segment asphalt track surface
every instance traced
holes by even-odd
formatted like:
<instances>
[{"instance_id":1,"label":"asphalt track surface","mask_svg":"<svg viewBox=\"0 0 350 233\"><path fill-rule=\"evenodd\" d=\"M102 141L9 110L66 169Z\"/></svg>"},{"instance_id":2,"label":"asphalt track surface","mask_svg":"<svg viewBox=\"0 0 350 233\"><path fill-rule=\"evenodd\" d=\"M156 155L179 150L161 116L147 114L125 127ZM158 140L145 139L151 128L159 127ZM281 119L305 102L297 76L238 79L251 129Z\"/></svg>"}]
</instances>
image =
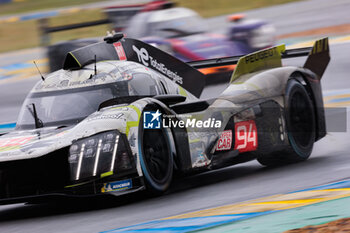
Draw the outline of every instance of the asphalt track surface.
<instances>
[{"instance_id":1,"label":"asphalt track surface","mask_svg":"<svg viewBox=\"0 0 350 233\"><path fill-rule=\"evenodd\" d=\"M350 131L348 126L346 132L330 132L326 137L315 144L314 151L310 159L303 163L276 168L264 168L255 161L193 176L175 180L169 192L161 197L153 198L146 197L143 192L119 198L109 199L69 200L54 203L25 205L20 204L0 206L0 232L99 232L184 213L257 198L311 187L345 179L350 177L350 146L348 142L350 137ZM331 45L331 52L332 60L322 80L323 90L350 89L349 70L349 59L350 43ZM0 91L1 95L0 102L1 109L0 122L9 121L14 121L21 102L36 79L29 79L24 81L0 85ZM222 85L208 87L203 94L207 97L211 97L226 87ZM288 60L287 64L303 64L305 58ZM337 124L333 116L327 116L328 125ZM347 122L349 126L350 119L348 111Z\"/></svg>"},{"instance_id":2,"label":"asphalt track surface","mask_svg":"<svg viewBox=\"0 0 350 233\"><path fill-rule=\"evenodd\" d=\"M306 0L302 1L298 1L266 8L260 8L244 12L248 18L257 18L264 19L274 24L277 30L277 35L281 35L313 29L350 23L350 14L348 14L348 9L350 9L350 2L347 0ZM210 26L216 25L216 28L221 28L226 25L225 20L226 16L214 17L209 22Z\"/></svg>"}]
</instances>

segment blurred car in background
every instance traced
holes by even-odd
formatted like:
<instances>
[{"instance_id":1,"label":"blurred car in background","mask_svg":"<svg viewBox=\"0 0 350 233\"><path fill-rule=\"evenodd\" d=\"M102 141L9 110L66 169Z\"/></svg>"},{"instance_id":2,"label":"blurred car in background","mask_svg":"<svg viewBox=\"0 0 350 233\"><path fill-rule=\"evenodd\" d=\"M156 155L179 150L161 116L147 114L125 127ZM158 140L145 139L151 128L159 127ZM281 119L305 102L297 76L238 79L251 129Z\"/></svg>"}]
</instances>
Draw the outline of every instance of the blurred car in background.
<instances>
[{"instance_id":1,"label":"blurred car in background","mask_svg":"<svg viewBox=\"0 0 350 233\"><path fill-rule=\"evenodd\" d=\"M244 55L274 45L275 41L275 29L273 25L263 20L251 19L246 19L244 15L232 15L228 17L229 23L226 29L217 32L213 32L204 19L191 9L180 7L174 7L174 3L167 1L155 1L148 4L118 7L106 9L107 15L115 30L123 30L127 37L137 38L163 50L183 61L194 61L222 57ZM99 37L90 39L76 40L63 42L49 46L48 51L48 55L50 63L50 71L59 70L67 52L100 41ZM226 67L201 71L206 74L219 72L232 71L233 67Z\"/></svg>"},{"instance_id":2,"label":"blurred car in background","mask_svg":"<svg viewBox=\"0 0 350 233\"><path fill-rule=\"evenodd\" d=\"M184 61L191 61L230 56L243 55L254 51L272 46L275 42L274 35L275 30L273 25L261 20L246 20L244 15L234 15L229 17L230 23L225 33L216 33L211 31L204 19L192 10L180 7L147 12L142 12L134 16L125 30L127 36L140 39L162 49L171 54Z\"/></svg>"}]
</instances>

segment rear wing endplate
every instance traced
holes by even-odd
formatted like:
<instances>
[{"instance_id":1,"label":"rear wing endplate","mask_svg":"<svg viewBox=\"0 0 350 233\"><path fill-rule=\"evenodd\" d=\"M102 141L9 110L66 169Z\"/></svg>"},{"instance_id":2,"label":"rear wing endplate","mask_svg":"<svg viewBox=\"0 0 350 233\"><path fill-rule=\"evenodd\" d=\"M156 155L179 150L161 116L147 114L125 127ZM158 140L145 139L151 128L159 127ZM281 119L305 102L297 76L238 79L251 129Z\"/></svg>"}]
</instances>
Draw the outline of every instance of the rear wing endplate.
<instances>
[{"instance_id":1,"label":"rear wing endplate","mask_svg":"<svg viewBox=\"0 0 350 233\"><path fill-rule=\"evenodd\" d=\"M318 75L319 79L321 79L330 61L329 45L328 38L322 38L324 39L317 40L309 53L308 57L303 67L312 71L316 74Z\"/></svg>"}]
</instances>

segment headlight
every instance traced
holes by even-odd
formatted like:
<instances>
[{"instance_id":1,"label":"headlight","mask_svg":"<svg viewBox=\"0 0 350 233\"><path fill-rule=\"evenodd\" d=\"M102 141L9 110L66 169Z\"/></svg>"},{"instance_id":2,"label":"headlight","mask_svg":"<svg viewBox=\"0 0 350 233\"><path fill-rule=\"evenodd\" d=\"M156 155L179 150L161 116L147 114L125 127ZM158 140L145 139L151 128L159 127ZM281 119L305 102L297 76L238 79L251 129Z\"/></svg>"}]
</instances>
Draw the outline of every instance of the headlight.
<instances>
[{"instance_id":1,"label":"headlight","mask_svg":"<svg viewBox=\"0 0 350 233\"><path fill-rule=\"evenodd\" d=\"M275 43L275 29L273 25L269 24L266 24L254 30L251 32L250 45L251 47L257 49L265 48L271 46Z\"/></svg>"},{"instance_id":2,"label":"headlight","mask_svg":"<svg viewBox=\"0 0 350 233\"><path fill-rule=\"evenodd\" d=\"M76 181L87 178L96 177L100 176L105 173L112 172L114 173L124 171L132 168L132 157L130 149L128 146L125 135L121 135L118 131L109 131L76 141L70 147L68 160L70 167L71 180Z\"/></svg>"}]
</instances>

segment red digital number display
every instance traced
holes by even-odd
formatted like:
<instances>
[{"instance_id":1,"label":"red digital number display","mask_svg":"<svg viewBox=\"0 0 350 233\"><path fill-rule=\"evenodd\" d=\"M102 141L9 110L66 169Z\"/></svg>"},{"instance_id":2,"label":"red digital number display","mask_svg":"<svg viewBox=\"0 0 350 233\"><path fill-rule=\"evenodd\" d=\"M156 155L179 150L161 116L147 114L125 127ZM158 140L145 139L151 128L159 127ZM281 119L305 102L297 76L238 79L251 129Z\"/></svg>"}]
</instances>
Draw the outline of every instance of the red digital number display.
<instances>
[{"instance_id":1,"label":"red digital number display","mask_svg":"<svg viewBox=\"0 0 350 233\"><path fill-rule=\"evenodd\" d=\"M255 122L252 120L248 120L250 121L245 121L239 122L235 124L235 145L234 149L238 149L240 153L245 152L252 151L256 150L258 145L257 134L257 130Z\"/></svg>"}]
</instances>

